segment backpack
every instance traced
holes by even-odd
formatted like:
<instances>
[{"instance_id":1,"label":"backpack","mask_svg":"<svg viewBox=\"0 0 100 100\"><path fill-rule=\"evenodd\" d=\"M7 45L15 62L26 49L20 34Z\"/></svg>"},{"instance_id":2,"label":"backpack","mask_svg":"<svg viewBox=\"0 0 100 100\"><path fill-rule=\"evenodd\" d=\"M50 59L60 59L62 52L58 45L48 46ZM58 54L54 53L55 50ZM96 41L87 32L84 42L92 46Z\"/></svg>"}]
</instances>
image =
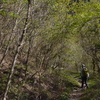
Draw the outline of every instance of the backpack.
<instances>
[{"instance_id":1,"label":"backpack","mask_svg":"<svg viewBox=\"0 0 100 100\"><path fill-rule=\"evenodd\" d=\"M87 77L89 73L88 74L88 69L87 68L83 68L82 73L84 77Z\"/></svg>"}]
</instances>

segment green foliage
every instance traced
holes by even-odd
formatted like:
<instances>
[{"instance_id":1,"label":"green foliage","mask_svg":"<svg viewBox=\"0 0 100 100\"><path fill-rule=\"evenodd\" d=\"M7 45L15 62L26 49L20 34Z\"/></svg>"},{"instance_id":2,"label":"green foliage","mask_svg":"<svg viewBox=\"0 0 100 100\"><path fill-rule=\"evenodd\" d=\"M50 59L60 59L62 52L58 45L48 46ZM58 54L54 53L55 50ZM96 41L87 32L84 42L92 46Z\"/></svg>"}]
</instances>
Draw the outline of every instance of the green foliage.
<instances>
[{"instance_id":1,"label":"green foliage","mask_svg":"<svg viewBox=\"0 0 100 100\"><path fill-rule=\"evenodd\" d=\"M1 0L5 3L10 4L15 2L19 0Z\"/></svg>"},{"instance_id":2,"label":"green foliage","mask_svg":"<svg viewBox=\"0 0 100 100\"><path fill-rule=\"evenodd\" d=\"M67 67L67 66L71 68L75 63L80 63L81 59L80 59L84 54L83 49L78 42L80 42L80 37L74 33L80 33L84 37L81 39L85 40L85 41L84 45L88 47L90 46L94 46L98 48L100 47L99 35L100 31L99 30L100 26L99 22L100 10L100 4L98 3L85 3L81 2L77 4L78 3L72 3L74 4L70 5L69 6L70 0L34 0L37 1L33 4L29 6L31 6L31 16L30 18L27 26L28 28L26 32L27 34L26 38L23 41L24 47L20 49L20 53L19 53L16 66L15 71L13 75L11 88L8 94L8 98L14 99L18 98L18 96L22 99L27 100L29 99L31 94L36 96L37 98L39 91L43 97L45 95L54 99L59 97L60 99L61 100L67 100L69 96L69 92L73 89L79 87L79 85L77 79L79 79L79 73L75 72L70 72L66 71ZM15 34L13 34L12 41L11 41L9 47L10 45L9 50L5 59L4 60L4 64L6 61L10 68L10 66L13 60L14 55L15 53L16 45L18 44L18 41L23 30L24 24L25 15L27 10L26 4L28 0L3 0L3 5L1 9L0 14L6 17L6 21L3 26L0 26L1 30L0 36L2 36L1 41L0 40L1 45L7 44L9 39L9 35L8 33L12 33L12 29L13 30ZM9 73L9 71L3 71L3 74L1 78L2 83L0 83L2 94L6 85L7 77ZM89 80L90 85L90 89L94 88L100 81L98 79L94 80ZM28 60L27 76L26 78L27 82L22 86L24 82L25 68L25 61ZM2 45L0 49L1 51L0 53L4 54L5 49ZM29 57L27 60L27 51L29 47L30 45L30 50ZM95 93L88 90L87 93L90 92L89 97ZM20 9L19 16L15 13ZM3 68L9 67L5 63ZM94 91L99 94L98 88ZM19 8L17 8L13 10L15 4L18 4L15 6ZM14 31L12 25L16 25L15 29ZM37 73L41 73L40 79L39 81L39 76ZM53 65L53 70L48 69ZM54 64L57 65L57 70L54 65ZM20 18L17 20L16 22L16 18ZM4 33L3 30L7 30ZM15 48L13 51L11 48ZM17 6L20 4L21 7ZM6 76L3 77L4 73ZM41 8L46 8L45 10ZM7 33L8 34L6 36L5 33ZM31 41L33 41L31 44L30 40ZM36 74L34 75L35 72L37 72ZM31 40L30 39L32 36ZM13 44L12 43L14 40ZM59 69L62 68L64 69ZM40 88L41 90L38 89Z\"/></svg>"},{"instance_id":3,"label":"green foliage","mask_svg":"<svg viewBox=\"0 0 100 100\"><path fill-rule=\"evenodd\" d=\"M68 73L72 75L78 79L80 78L80 73L75 71L68 71Z\"/></svg>"},{"instance_id":4,"label":"green foliage","mask_svg":"<svg viewBox=\"0 0 100 100\"><path fill-rule=\"evenodd\" d=\"M83 29L81 28L85 26L84 25L88 22L92 20L96 17L99 17L100 15L100 11L99 13L100 9L100 4L98 3L84 3L86 4L81 3L83 4L79 3L78 5L72 6L71 10L72 9L75 13L74 15L75 16L69 17L73 19L70 19L74 22L71 23L71 28L74 28L73 32L75 32L76 28L78 32L79 30Z\"/></svg>"},{"instance_id":5,"label":"green foliage","mask_svg":"<svg viewBox=\"0 0 100 100\"><path fill-rule=\"evenodd\" d=\"M11 17L16 18L18 17L18 14L11 12L7 12L6 10L2 10L1 12L0 10L0 14L4 16L10 15Z\"/></svg>"},{"instance_id":6,"label":"green foliage","mask_svg":"<svg viewBox=\"0 0 100 100\"><path fill-rule=\"evenodd\" d=\"M7 0L1 0L5 3L9 1Z\"/></svg>"},{"instance_id":7,"label":"green foliage","mask_svg":"<svg viewBox=\"0 0 100 100\"><path fill-rule=\"evenodd\" d=\"M18 14L11 12L9 12L9 15L14 18L17 18L18 16Z\"/></svg>"},{"instance_id":8,"label":"green foliage","mask_svg":"<svg viewBox=\"0 0 100 100\"><path fill-rule=\"evenodd\" d=\"M62 94L64 95L60 95L60 100L67 100L69 98L69 94L67 93Z\"/></svg>"},{"instance_id":9,"label":"green foliage","mask_svg":"<svg viewBox=\"0 0 100 100\"><path fill-rule=\"evenodd\" d=\"M94 45L98 48L100 48L100 43Z\"/></svg>"},{"instance_id":10,"label":"green foliage","mask_svg":"<svg viewBox=\"0 0 100 100\"><path fill-rule=\"evenodd\" d=\"M6 16L7 14L7 12L5 11L0 11L0 13L1 15Z\"/></svg>"},{"instance_id":11,"label":"green foliage","mask_svg":"<svg viewBox=\"0 0 100 100\"><path fill-rule=\"evenodd\" d=\"M70 86L73 87L71 86L75 87L79 87L78 81L73 77L75 75L71 73L64 71L66 72L62 71L61 76L63 76L66 80L67 78L68 83L66 83L70 85L68 86ZM79 73L76 73L77 76ZM73 73L74 73L74 72L73 71Z\"/></svg>"}]
</instances>

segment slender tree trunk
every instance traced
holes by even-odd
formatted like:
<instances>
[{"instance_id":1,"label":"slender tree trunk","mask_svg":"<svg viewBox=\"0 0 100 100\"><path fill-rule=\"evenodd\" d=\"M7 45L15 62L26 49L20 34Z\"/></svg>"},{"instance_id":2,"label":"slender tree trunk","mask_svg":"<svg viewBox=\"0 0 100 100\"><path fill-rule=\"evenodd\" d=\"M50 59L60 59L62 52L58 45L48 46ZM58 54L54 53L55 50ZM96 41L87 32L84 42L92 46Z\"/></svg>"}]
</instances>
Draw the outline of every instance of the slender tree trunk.
<instances>
[{"instance_id":1,"label":"slender tree trunk","mask_svg":"<svg viewBox=\"0 0 100 100\"><path fill-rule=\"evenodd\" d=\"M39 77L38 90L38 100L41 100L41 94L40 96L41 92L41 83L42 71L41 72L42 69L45 58L46 57L43 57L41 63L39 67L39 71L38 75L39 73Z\"/></svg>"},{"instance_id":2,"label":"slender tree trunk","mask_svg":"<svg viewBox=\"0 0 100 100\"><path fill-rule=\"evenodd\" d=\"M30 53L31 47L31 42L29 40L29 46L26 59L25 66L26 66L25 71L25 78L26 78L28 66L28 61Z\"/></svg>"},{"instance_id":3,"label":"slender tree trunk","mask_svg":"<svg viewBox=\"0 0 100 100\"><path fill-rule=\"evenodd\" d=\"M28 62L31 49L32 45L31 47L32 43L32 35L30 33L29 44L27 55L25 63L26 68L25 69L25 78L26 78L28 66ZM35 36L34 34L33 38L33 40Z\"/></svg>"},{"instance_id":4,"label":"slender tree trunk","mask_svg":"<svg viewBox=\"0 0 100 100\"><path fill-rule=\"evenodd\" d=\"M19 40L19 45L17 47L14 58L12 64L10 74L8 78L7 85L6 83L6 88L4 93L3 100L6 100L7 95L11 81L11 79L13 75L15 66L17 59L20 49L21 48L23 44L24 36L26 33L26 32L28 25L28 21L30 13L30 5L29 7L30 3L30 0L28 0L28 6L26 18L25 24L23 29L22 34Z\"/></svg>"},{"instance_id":5,"label":"slender tree trunk","mask_svg":"<svg viewBox=\"0 0 100 100\"><path fill-rule=\"evenodd\" d=\"M93 70L94 72L95 70L95 62L94 58L92 58Z\"/></svg>"}]
</instances>

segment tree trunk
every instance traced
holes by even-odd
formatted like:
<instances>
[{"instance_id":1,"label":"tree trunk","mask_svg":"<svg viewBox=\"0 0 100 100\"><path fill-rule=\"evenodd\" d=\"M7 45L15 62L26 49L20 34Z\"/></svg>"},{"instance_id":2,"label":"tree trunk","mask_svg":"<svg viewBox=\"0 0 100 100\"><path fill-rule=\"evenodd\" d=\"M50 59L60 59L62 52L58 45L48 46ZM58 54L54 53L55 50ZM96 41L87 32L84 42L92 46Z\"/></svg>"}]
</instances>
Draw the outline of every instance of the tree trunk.
<instances>
[{"instance_id":1,"label":"tree trunk","mask_svg":"<svg viewBox=\"0 0 100 100\"><path fill-rule=\"evenodd\" d=\"M93 70L95 73L95 62L94 58L92 58Z\"/></svg>"},{"instance_id":2,"label":"tree trunk","mask_svg":"<svg viewBox=\"0 0 100 100\"><path fill-rule=\"evenodd\" d=\"M20 49L21 48L23 44L24 36L26 33L26 32L28 25L28 21L30 13L30 5L29 7L30 3L30 0L28 0L28 5L27 12L26 19L23 30L21 36L19 40L19 44L16 49L15 55L13 60L10 73L8 79L6 86L5 92L4 93L3 100L6 100L7 95L11 81L11 79L13 75L15 66L17 59Z\"/></svg>"},{"instance_id":3,"label":"tree trunk","mask_svg":"<svg viewBox=\"0 0 100 100\"><path fill-rule=\"evenodd\" d=\"M31 42L29 40L29 46L26 59L25 64L26 68L25 69L25 78L26 78L28 66L28 62L30 53L31 47Z\"/></svg>"}]
</instances>

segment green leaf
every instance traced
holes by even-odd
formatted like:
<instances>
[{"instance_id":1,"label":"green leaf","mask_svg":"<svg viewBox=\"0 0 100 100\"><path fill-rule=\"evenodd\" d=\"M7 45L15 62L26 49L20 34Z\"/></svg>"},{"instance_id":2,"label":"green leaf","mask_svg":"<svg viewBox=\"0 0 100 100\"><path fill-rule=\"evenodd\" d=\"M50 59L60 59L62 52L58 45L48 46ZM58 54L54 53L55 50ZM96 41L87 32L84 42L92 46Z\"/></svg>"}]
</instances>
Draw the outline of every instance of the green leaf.
<instances>
[{"instance_id":1,"label":"green leaf","mask_svg":"<svg viewBox=\"0 0 100 100\"><path fill-rule=\"evenodd\" d=\"M7 14L7 12L5 11L0 11L0 13L1 15L6 16Z\"/></svg>"},{"instance_id":2,"label":"green leaf","mask_svg":"<svg viewBox=\"0 0 100 100\"><path fill-rule=\"evenodd\" d=\"M12 17L17 18L18 16L18 14L11 12L9 12L9 15Z\"/></svg>"}]
</instances>

